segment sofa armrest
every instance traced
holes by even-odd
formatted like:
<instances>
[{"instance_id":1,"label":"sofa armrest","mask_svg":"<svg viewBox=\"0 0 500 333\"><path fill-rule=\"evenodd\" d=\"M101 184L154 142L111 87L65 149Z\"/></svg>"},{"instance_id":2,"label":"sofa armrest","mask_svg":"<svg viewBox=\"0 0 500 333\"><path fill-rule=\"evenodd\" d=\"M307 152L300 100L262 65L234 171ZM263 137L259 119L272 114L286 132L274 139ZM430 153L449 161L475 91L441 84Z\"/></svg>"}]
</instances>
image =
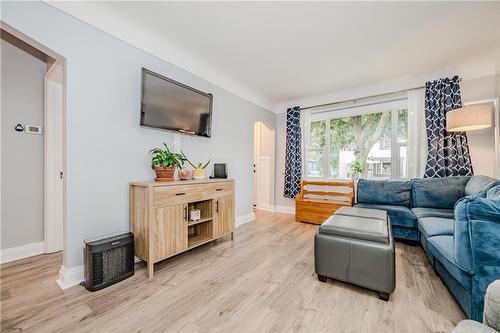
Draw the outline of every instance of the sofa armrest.
<instances>
[{"instance_id":1,"label":"sofa armrest","mask_svg":"<svg viewBox=\"0 0 500 333\"><path fill-rule=\"evenodd\" d=\"M457 218L456 214L457 212L457 206L461 205L465 205L467 209L467 216L469 220L482 220L500 223L500 201L472 196L470 196L462 199L456 204L455 209L455 218Z\"/></svg>"},{"instance_id":2,"label":"sofa armrest","mask_svg":"<svg viewBox=\"0 0 500 333\"><path fill-rule=\"evenodd\" d=\"M487 289L484 304L483 323L488 326L493 328L498 331L500 331L500 280L496 280L489 285Z\"/></svg>"},{"instance_id":3,"label":"sofa armrest","mask_svg":"<svg viewBox=\"0 0 500 333\"><path fill-rule=\"evenodd\" d=\"M500 201L471 196L460 199L455 206L454 252L455 261L465 270L471 272L475 272L475 266L493 266L500 265L500 232Z\"/></svg>"}]
</instances>

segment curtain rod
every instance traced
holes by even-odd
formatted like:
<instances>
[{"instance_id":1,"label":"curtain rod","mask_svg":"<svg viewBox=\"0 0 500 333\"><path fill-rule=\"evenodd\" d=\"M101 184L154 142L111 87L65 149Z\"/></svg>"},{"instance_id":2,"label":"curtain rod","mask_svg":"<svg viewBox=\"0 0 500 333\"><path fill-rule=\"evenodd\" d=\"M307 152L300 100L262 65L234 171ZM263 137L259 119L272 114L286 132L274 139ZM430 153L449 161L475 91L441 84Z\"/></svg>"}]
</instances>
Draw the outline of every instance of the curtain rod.
<instances>
[{"instance_id":1,"label":"curtain rod","mask_svg":"<svg viewBox=\"0 0 500 333\"><path fill-rule=\"evenodd\" d=\"M358 100L379 97L396 94L399 93L407 92L413 90L425 88L425 85L421 86L419 86L407 89L401 90L385 93L367 96L356 98L338 101L327 103L310 106L302 108L300 108L301 111L304 110L320 107L332 106L333 105L344 103L352 101L356 102ZM460 78L459 78L459 82L460 82L464 79Z\"/></svg>"}]
</instances>

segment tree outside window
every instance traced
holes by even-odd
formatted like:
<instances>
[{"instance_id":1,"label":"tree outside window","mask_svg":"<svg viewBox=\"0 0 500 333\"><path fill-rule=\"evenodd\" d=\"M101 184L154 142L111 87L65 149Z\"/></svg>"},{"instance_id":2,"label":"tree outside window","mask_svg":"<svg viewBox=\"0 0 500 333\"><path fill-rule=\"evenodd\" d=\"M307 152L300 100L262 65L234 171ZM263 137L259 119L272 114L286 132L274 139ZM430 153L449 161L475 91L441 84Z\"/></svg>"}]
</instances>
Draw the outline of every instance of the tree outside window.
<instances>
[{"instance_id":1,"label":"tree outside window","mask_svg":"<svg viewBox=\"0 0 500 333\"><path fill-rule=\"evenodd\" d=\"M307 155L308 159L307 174L311 177L336 178L351 178L351 167L356 162L360 163L363 170L360 178L377 179L385 179L390 178L394 171L391 163L392 155L399 157L399 176L404 178L406 174L400 171L406 168L407 109L402 109L394 111L390 111L351 116L310 122L310 137ZM391 144L393 132L397 133L396 148ZM397 115L396 125L391 121L391 117ZM324 158L328 158L328 163L324 163ZM329 170L325 170L324 165L327 165ZM398 127L393 130L393 126Z\"/></svg>"}]
</instances>

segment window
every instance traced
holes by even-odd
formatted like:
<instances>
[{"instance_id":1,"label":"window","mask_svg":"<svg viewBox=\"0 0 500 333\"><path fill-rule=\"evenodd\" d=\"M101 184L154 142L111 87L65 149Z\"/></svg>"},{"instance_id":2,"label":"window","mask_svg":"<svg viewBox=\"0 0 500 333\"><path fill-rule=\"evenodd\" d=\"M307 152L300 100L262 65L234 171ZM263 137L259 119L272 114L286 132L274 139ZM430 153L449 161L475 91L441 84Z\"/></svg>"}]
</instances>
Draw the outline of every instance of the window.
<instances>
[{"instance_id":1,"label":"window","mask_svg":"<svg viewBox=\"0 0 500 333\"><path fill-rule=\"evenodd\" d=\"M355 162L360 162L363 169L361 177L368 179L405 179L407 166L407 113L406 100L395 103L380 103L374 106L367 106L324 112L312 113L306 118L305 153L306 161L305 165L307 178L352 178L352 167Z\"/></svg>"},{"instance_id":2,"label":"window","mask_svg":"<svg viewBox=\"0 0 500 333\"><path fill-rule=\"evenodd\" d=\"M380 144L380 150L391 150L391 138L387 137L383 137L385 138L381 138L379 142Z\"/></svg>"},{"instance_id":3,"label":"window","mask_svg":"<svg viewBox=\"0 0 500 333\"><path fill-rule=\"evenodd\" d=\"M395 178L404 179L408 178L407 146L408 120L408 112L407 108L397 110L398 119L397 124L397 143L396 152L399 153L395 156L399 159L399 171Z\"/></svg>"},{"instance_id":4,"label":"window","mask_svg":"<svg viewBox=\"0 0 500 333\"><path fill-rule=\"evenodd\" d=\"M310 177L324 177L323 166L322 161L324 157L325 139L325 122L311 122L310 127L310 137L308 154L307 165L309 171Z\"/></svg>"}]
</instances>

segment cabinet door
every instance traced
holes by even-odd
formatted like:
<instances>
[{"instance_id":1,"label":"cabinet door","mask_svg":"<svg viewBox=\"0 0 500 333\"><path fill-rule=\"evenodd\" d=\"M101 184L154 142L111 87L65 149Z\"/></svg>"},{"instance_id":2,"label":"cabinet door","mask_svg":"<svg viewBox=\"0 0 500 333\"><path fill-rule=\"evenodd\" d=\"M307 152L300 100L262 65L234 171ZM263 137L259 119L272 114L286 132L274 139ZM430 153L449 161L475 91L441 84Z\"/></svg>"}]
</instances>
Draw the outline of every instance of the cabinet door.
<instances>
[{"instance_id":1,"label":"cabinet door","mask_svg":"<svg viewBox=\"0 0 500 333\"><path fill-rule=\"evenodd\" d=\"M226 196L213 200L214 207L213 216L213 230L214 238L216 238L234 231L235 212L234 207L234 196Z\"/></svg>"},{"instance_id":2,"label":"cabinet door","mask_svg":"<svg viewBox=\"0 0 500 333\"><path fill-rule=\"evenodd\" d=\"M157 208L155 208L152 221L152 225L150 229L150 233L152 257L154 261L160 260L167 257L186 250L188 246L187 225L187 204L180 204L172 206Z\"/></svg>"}]
</instances>

